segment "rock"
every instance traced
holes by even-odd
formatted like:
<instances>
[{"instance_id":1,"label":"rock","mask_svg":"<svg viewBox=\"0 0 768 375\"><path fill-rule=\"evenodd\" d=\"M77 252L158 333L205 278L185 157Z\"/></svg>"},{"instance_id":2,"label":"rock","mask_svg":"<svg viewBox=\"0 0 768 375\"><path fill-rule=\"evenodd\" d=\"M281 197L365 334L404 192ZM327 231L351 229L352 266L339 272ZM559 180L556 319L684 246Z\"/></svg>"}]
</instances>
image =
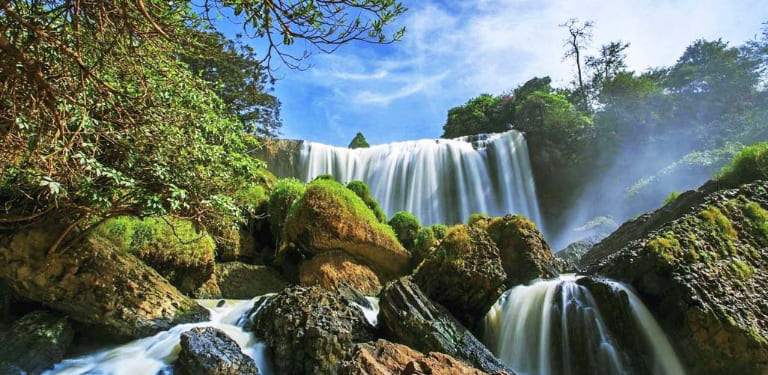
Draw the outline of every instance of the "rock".
<instances>
[{"instance_id":1,"label":"rock","mask_svg":"<svg viewBox=\"0 0 768 375\"><path fill-rule=\"evenodd\" d=\"M555 277L558 273L551 267L554 257L550 248L543 236L532 222L518 215L508 215L492 219L486 230L490 237L499 249L503 268L507 276L506 284L508 288L525 283L537 278Z\"/></svg>"},{"instance_id":2,"label":"rock","mask_svg":"<svg viewBox=\"0 0 768 375\"><path fill-rule=\"evenodd\" d=\"M62 228L52 225L41 225L13 234L0 235L0 277L6 280L17 295L31 301L41 303L66 314L71 319L101 329L102 335L109 334L125 337L142 337L151 335L180 323L195 322L208 319L208 311L181 293L154 270L132 255L119 252L108 242L90 239L48 254L48 250Z\"/></svg>"},{"instance_id":3,"label":"rock","mask_svg":"<svg viewBox=\"0 0 768 375\"><path fill-rule=\"evenodd\" d=\"M381 284L377 275L369 268L356 262L353 258L340 251L331 251L317 255L311 259L302 263L300 267L300 283L304 286L309 286L318 285L328 290L335 290L342 284L349 286L357 290L366 295L377 295L381 289Z\"/></svg>"},{"instance_id":4,"label":"rock","mask_svg":"<svg viewBox=\"0 0 768 375\"><path fill-rule=\"evenodd\" d=\"M615 279L630 284L654 314L670 337L674 337L682 359L693 374L728 373L768 373L768 300L764 291L768 289L768 182L757 182L740 188L712 193L700 200L701 204L677 206L677 218L659 226L646 223L676 216L667 208L681 198L648 216L644 224L635 222L623 225L621 231L640 235L639 239L630 242L618 251L587 267L587 272Z\"/></svg>"},{"instance_id":5,"label":"rock","mask_svg":"<svg viewBox=\"0 0 768 375\"><path fill-rule=\"evenodd\" d=\"M181 350L175 365L179 374L194 375L255 375L259 373L254 360L243 353L237 343L222 331L212 327L198 327L183 333L180 338Z\"/></svg>"},{"instance_id":6,"label":"rock","mask_svg":"<svg viewBox=\"0 0 768 375\"><path fill-rule=\"evenodd\" d=\"M253 262L258 256L256 246L256 242L252 233L243 228L237 229L230 229L224 232L221 237L216 240L216 257L218 261L223 262L239 261L244 262Z\"/></svg>"},{"instance_id":7,"label":"rock","mask_svg":"<svg viewBox=\"0 0 768 375\"><path fill-rule=\"evenodd\" d=\"M557 270L562 273L574 273L580 270L579 266L581 259L595 244L599 242L599 237L589 237L570 244L563 249L555 253L555 257L562 260L564 265L564 266Z\"/></svg>"},{"instance_id":8,"label":"rock","mask_svg":"<svg viewBox=\"0 0 768 375\"><path fill-rule=\"evenodd\" d=\"M280 178L285 178L295 176L300 176L304 172L301 168L301 162L300 154L302 149L303 141L299 140L294 140L276 139L264 137L256 137L261 145L258 149L251 150L250 155L262 161L266 164L269 171Z\"/></svg>"},{"instance_id":9,"label":"rock","mask_svg":"<svg viewBox=\"0 0 768 375\"><path fill-rule=\"evenodd\" d=\"M216 274L217 282L221 292L222 298L235 299L247 299L266 294L278 292L288 286L287 281L275 270L269 267L261 265L252 265L239 262L228 262L216 264Z\"/></svg>"},{"instance_id":10,"label":"rock","mask_svg":"<svg viewBox=\"0 0 768 375\"><path fill-rule=\"evenodd\" d=\"M433 225L421 228L417 233L414 248L412 251L412 266L415 268L434 251L445 236L448 228L444 225L440 224L433 224Z\"/></svg>"},{"instance_id":11,"label":"rock","mask_svg":"<svg viewBox=\"0 0 768 375\"><path fill-rule=\"evenodd\" d=\"M132 254L157 271L173 285L184 293L191 296L212 278L214 271L214 257L216 246L212 237L206 233L197 231L191 221L167 218L140 218L124 216L109 219L94 229L88 236L98 241L108 242L121 252Z\"/></svg>"},{"instance_id":12,"label":"rock","mask_svg":"<svg viewBox=\"0 0 768 375\"><path fill-rule=\"evenodd\" d=\"M338 373L342 362L348 359L354 343L368 342L374 338L374 329L366 320L360 308L355 306L343 296L318 287L306 287L296 286L282 291L272 298L263 298L252 310L246 329L251 329L272 348L274 364L278 372L285 375Z\"/></svg>"},{"instance_id":13,"label":"rock","mask_svg":"<svg viewBox=\"0 0 768 375\"><path fill-rule=\"evenodd\" d=\"M373 269L384 281L403 275L409 271L410 261L410 253L401 246L391 228L387 225L379 222L375 215L355 193L335 181L323 179L318 179L309 184L305 193L295 204L286 220L285 233L287 241L294 243L307 252L315 255L332 250L340 250Z\"/></svg>"},{"instance_id":14,"label":"rock","mask_svg":"<svg viewBox=\"0 0 768 375\"><path fill-rule=\"evenodd\" d=\"M430 301L410 278L404 277L387 285L380 295L380 308L379 319L385 337L393 341L401 343L423 352L440 352L452 356L486 372L509 371L472 333L454 318L441 306Z\"/></svg>"},{"instance_id":15,"label":"rock","mask_svg":"<svg viewBox=\"0 0 768 375\"><path fill-rule=\"evenodd\" d=\"M481 375L486 373L471 367L462 362L442 353L435 353L423 354L404 345L392 343L381 339L374 342L356 344L350 361L344 363L341 370L342 375L387 375L410 374L446 374Z\"/></svg>"},{"instance_id":16,"label":"rock","mask_svg":"<svg viewBox=\"0 0 768 375\"><path fill-rule=\"evenodd\" d=\"M12 325L2 341L3 346L0 352L0 363L5 363L8 371L13 374L12 368L20 369L31 375L39 374L51 368L63 359L74 337L74 331L67 319L53 314L41 311L37 311L26 315Z\"/></svg>"},{"instance_id":17,"label":"rock","mask_svg":"<svg viewBox=\"0 0 768 375\"><path fill-rule=\"evenodd\" d=\"M445 307L466 326L473 327L482 320L489 309L504 292L507 275L503 269L499 250L489 236L481 229L459 225L449 229L446 236L432 255L423 261L414 275L414 280L425 294Z\"/></svg>"},{"instance_id":18,"label":"rock","mask_svg":"<svg viewBox=\"0 0 768 375\"><path fill-rule=\"evenodd\" d=\"M2 326L10 322L10 310L13 297L11 289L7 282L0 278L0 331L2 331Z\"/></svg>"},{"instance_id":19,"label":"rock","mask_svg":"<svg viewBox=\"0 0 768 375\"><path fill-rule=\"evenodd\" d=\"M214 299L223 298L223 296L217 280L216 274L213 274L209 280L198 289L191 294L192 297L198 299Z\"/></svg>"}]
</instances>

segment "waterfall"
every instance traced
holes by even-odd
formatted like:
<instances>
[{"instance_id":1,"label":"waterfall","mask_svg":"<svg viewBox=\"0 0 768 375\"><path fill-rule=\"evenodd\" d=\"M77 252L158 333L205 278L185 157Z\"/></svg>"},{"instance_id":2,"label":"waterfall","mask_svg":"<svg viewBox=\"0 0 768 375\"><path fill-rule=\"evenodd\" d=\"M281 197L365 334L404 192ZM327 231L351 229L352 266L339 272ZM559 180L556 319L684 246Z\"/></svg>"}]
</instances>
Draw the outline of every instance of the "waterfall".
<instances>
[{"instance_id":1,"label":"waterfall","mask_svg":"<svg viewBox=\"0 0 768 375\"><path fill-rule=\"evenodd\" d=\"M298 160L300 175L295 177L308 181L320 175L329 174L339 181L344 183L354 180L363 180L370 186L371 192L389 217L401 209L417 215L423 225L438 223L452 224L464 222L473 213L477 212L495 216L513 213L521 214L542 227L540 218L526 142L522 132L510 131L504 133L449 139L409 141L373 146L369 148L351 149L310 142L303 143Z\"/></svg>"},{"instance_id":2,"label":"waterfall","mask_svg":"<svg viewBox=\"0 0 768 375\"><path fill-rule=\"evenodd\" d=\"M669 341L648 310L631 290L622 284L607 280L599 280L611 296L609 306L602 307L620 312L611 316L612 320L604 319L590 290L579 282L580 277L565 275L557 279L537 281L530 285L518 286L506 292L486 315L483 327L484 339L489 348L503 361L520 375L635 374L676 375L685 373ZM611 332L606 321L619 322L625 332ZM623 293L627 296L629 313L622 313L621 304Z\"/></svg>"}]
</instances>

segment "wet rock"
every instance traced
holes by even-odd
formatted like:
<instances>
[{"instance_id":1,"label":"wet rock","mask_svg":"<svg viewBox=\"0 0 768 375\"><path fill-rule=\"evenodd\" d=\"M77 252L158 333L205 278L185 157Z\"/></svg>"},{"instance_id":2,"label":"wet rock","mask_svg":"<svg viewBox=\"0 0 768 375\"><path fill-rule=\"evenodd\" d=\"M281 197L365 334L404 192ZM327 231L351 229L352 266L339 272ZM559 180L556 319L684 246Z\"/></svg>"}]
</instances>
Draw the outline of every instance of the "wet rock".
<instances>
[{"instance_id":1,"label":"wet rock","mask_svg":"<svg viewBox=\"0 0 768 375\"><path fill-rule=\"evenodd\" d=\"M236 299L247 299L266 294L278 292L288 286L288 282L275 270L267 266L259 265L252 265L239 262L228 262L216 264L216 279L223 298Z\"/></svg>"},{"instance_id":2,"label":"wet rock","mask_svg":"<svg viewBox=\"0 0 768 375\"><path fill-rule=\"evenodd\" d=\"M180 338L181 351L175 365L177 374L184 375L255 375L259 373L254 360L243 353L237 343L222 331L212 327L199 327L183 333Z\"/></svg>"},{"instance_id":3,"label":"wet rock","mask_svg":"<svg viewBox=\"0 0 768 375\"><path fill-rule=\"evenodd\" d=\"M317 255L311 259L302 263L300 267L300 283L304 286L311 286L318 285L328 290L334 290L338 289L340 285L345 285L353 288L366 295L377 295L381 289L381 284L377 275L368 267L357 262L351 257L340 251L331 251Z\"/></svg>"},{"instance_id":4,"label":"wet rock","mask_svg":"<svg viewBox=\"0 0 768 375\"><path fill-rule=\"evenodd\" d=\"M460 225L451 228L436 250L426 259L421 264L414 275L414 280L425 294L445 307L466 326L473 327L480 322L490 308L504 292L507 275L503 269L502 262L498 247L482 229Z\"/></svg>"},{"instance_id":5,"label":"wet rock","mask_svg":"<svg viewBox=\"0 0 768 375\"><path fill-rule=\"evenodd\" d=\"M582 257L599 241L596 237L592 237L584 239L572 243L554 254L556 258L561 259L563 264L558 271L562 273L572 273L576 272L580 269L579 265Z\"/></svg>"},{"instance_id":6,"label":"wet rock","mask_svg":"<svg viewBox=\"0 0 768 375\"><path fill-rule=\"evenodd\" d=\"M318 179L309 184L303 196L295 203L285 223L285 232L286 240L296 244L303 250L314 255L339 249L375 271L381 279L388 280L403 275L409 271L411 257L409 252L400 244L389 226L379 222L375 215L355 193L334 180Z\"/></svg>"},{"instance_id":7,"label":"wet rock","mask_svg":"<svg viewBox=\"0 0 768 375\"><path fill-rule=\"evenodd\" d=\"M471 367L453 357L440 353L430 353L425 355L406 346L382 340L355 345L351 359L342 366L341 375L385 375L408 374L448 374L481 375L486 373Z\"/></svg>"},{"instance_id":8,"label":"wet rock","mask_svg":"<svg viewBox=\"0 0 768 375\"><path fill-rule=\"evenodd\" d=\"M66 314L69 318L100 329L103 335L108 334L124 337L145 337L169 328L176 324L206 320L209 315L207 310L182 294L154 270L130 254L121 253L107 242L88 240L49 254L48 250L60 231L55 225L42 225L11 235L0 234L0 277L6 280L17 295L31 301L41 303Z\"/></svg>"},{"instance_id":9,"label":"wet rock","mask_svg":"<svg viewBox=\"0 0 768 375\"><path fill-rule=\"evenodd\" d=\"M66 318L42 311L38 311L26 315L11 326L8 332L4 335L0 352L0 373L19 373L18 369L30 374L40 374L62 360L74 337L74 331Z\"/></svg>"},{"instance_id":10,"label":"wet rock","mask_svg":"<svg viewBox=\"0 0 768 375\"><path fill-rule=\"evenodd\" d=\"M555 260L551 250L541 233L532 222L518 215L508 215L492 219L488 225L486 231L498 248L501 258L503 268L507 276L506 284L508 288L525 283L537 278L555 277L559 273L551 267Z\"/></svg>"},{"instance_id":11,"label":"wet rock","mask_svg":"<svg viewBox=\"0 0 768 375\"><path fill-rule=\"evenodd\" d=\"M387 285L380 295L380 309L379 320L385 336L390 340L404 344L410 347L423 352L440 352L452 356L486 372L509 371L493 354L447 311L440 305L432 303L414 282L409 277L404 277Z\"/></svg>"},{"instance_id":12,"label":"wet rock","mask_svg":"<svg viewBox=\"0 0 768 375\"><path fill-rule=\"evenodd\" d=\"M689 201L702 192L691 193L679 203L680 198L646 217L646 223L669 218L663 225L632 222L624 225L620 231L640 236L617 251L586 268L588 272L625 282L632 286L654 314L670 337L674 338L680 355L693 374L726 373L768 373L768 299L764 292L768 287L768 182L756 182L739 188L709 194L693 206Z\"/></svg>"},{"instance_id":13,"label":"wet rock","mask_svg":"<svg viewBox=\"0 0 768 375\"><path fill-rule=\"evenodd\" d=\"M368 342L374 338L374 329L366 320L361 310L344 297L319 287L305 287L297 286L285 290L270 298L265 298L258 302L250 314L249 323L246 328L251 329L272 348L274 363L279 373L287 375L300 374L327 374L338 373L342 362L348 359L354 343Z\"/></svg>"}]
</instances>

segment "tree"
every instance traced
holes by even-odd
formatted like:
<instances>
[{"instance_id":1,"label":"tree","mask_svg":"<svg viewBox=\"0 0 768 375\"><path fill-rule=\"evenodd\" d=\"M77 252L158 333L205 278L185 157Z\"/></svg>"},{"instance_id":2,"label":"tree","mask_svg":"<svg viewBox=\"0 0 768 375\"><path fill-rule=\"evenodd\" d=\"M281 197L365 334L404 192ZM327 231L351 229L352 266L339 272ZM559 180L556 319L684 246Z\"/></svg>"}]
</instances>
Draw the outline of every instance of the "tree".
<instances>
[{"instance_id":1,"label":"tree","mask_svg":"<svg viewBox=\"0 0 768 375\"><path fill-rule=\"evenodd\" d=\"M563 58L565 60L573 57L577 70L577 81L582 110L588 110L588 103L586 89L583 76L581 56L585 48L587 48L592 38L592 30L594 23L591 21L587 21L582 24L575 17L558 26L567 28L569 36L563 41L566 48Z\"/></svg>"},{"instance_id":2,"label":"tree","mask_svg":"<svg viewBox=\"0 0 768 375\"><path fill-rule=\"evenodd\" d=\"M591 85L593 90L599 91L604 83L626 69L626 50L631 44L619 41L615 41L603 46L602 45L598 56L588 56L585 61L586 68L592 71Z\"/></svg>"},{"instance_id":3,"label":"tree","mask_svg":"<svg viewBox=\"0 0 768 375\"><path fill-rule=\"evenodd\" d=\"M53 217L66 226L49 251L55 251L76 233L86 230L105 218L118 215L160 216L170 215L191 219L204 228L244 221L235 192L245 186L261 164L246 153L257 145L251 137L243 137L243 125L227 112L225 105L209 88L209 84L191 73L179 56L204 55L212 44L200 31L213 28L211 21L218 13L230 9L245 21L242 26L247 35L265 38L267 51L263 60L269 68L274 53L293 67L308 53L292 57L281 49L299 39L328 53L344 43L355 40L386 44L401 37L403 29L388 34L385 27L405 9L395 0L360 1L355 0L273 1L173 1L130 1L0 0L0 127L0 155L0 199L3 203L0 225L5 229L22 228Z\"/></svg>"},{"instance_id":4,"label":"tree","mask_svg":"<svg viewBox=\"0 0 768 375\"><path fill-rule=\"evenodd\" d=\"M468 101L464 105L452 108L448 112L448 117L443 127L444 132L442 138L453 138L461 136L504 131L508 130L508 122L503 118L497 115L499 113L498 106L502 99L488 94L481 94L481 95Z\"/></svg>"},{"instance_id":5,"label":"tree","mask_svg":"<svg viewBox=\"0 0 768 375\"><path fill-rule=\"evenodd\" d=\"M282 124L280 118L280 101L274 96L268 93L273 82L266 71L257 58L255 50L250 46L245 44L239 39L235 41L227 40L221 33L204 33L200 38L207 44L204 53L194 53L181 56L192 72L209 83L209 87L222 100L228 111L239 119L243 124L246 132L264 137L274 138L278 136Z\"/></svg>"},{"instance_id":6,"label":"tree","mask_svg":"<svg viewBox=\"0 0 768 375\"><path fill-rule=\"evenodd\" d=\"M361 148L366 148L370 147L364 136L361 132L358 132L354 138L353 138L348 147L348 148L352 149Z\"/></svg>"}]
</instances>

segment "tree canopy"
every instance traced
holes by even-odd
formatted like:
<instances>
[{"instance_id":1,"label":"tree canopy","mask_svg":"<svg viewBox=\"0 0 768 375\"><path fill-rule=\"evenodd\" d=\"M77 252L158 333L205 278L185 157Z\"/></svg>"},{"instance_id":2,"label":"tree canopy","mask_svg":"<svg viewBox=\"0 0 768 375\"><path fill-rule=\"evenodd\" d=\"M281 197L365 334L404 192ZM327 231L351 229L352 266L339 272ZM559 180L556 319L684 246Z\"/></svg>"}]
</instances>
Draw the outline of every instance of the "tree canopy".
<instances>
[{"instance_id":1,"label":"tree canopy","mask_svg":"<svg viewBox=\"0 0 768 375\"><path fill-rule=\"evenodd\" d=\"M370 146L364 136L361 132L358 132L352 140L348 146L348 148L352 149L361 148L366 148L370 147Z\"/></svg>"}]
</instances>

